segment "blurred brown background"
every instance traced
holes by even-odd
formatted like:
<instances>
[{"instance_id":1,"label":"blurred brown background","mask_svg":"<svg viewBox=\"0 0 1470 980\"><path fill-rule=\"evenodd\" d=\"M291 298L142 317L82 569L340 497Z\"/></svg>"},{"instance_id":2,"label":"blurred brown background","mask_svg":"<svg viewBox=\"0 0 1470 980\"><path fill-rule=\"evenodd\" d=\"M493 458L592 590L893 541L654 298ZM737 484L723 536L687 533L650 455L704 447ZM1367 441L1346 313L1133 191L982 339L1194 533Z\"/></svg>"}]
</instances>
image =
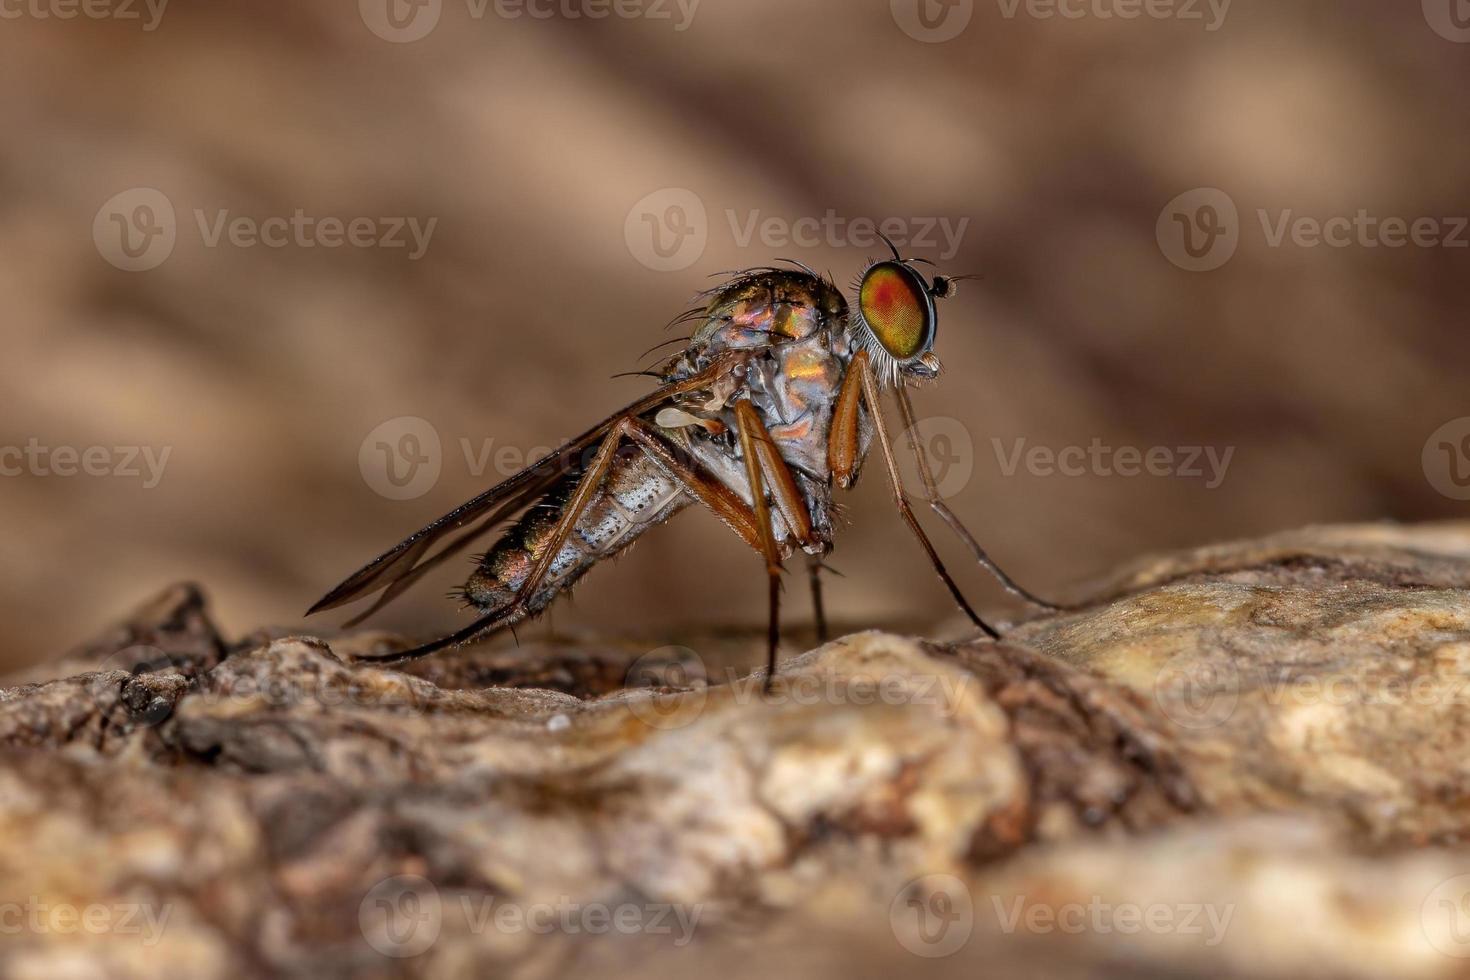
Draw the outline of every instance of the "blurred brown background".
<instances>
[{"instance_id":1,"label":"blurred brown background","mask_svg":"<svg viewBox=\"0 0 1470 980\"><path fill-rule=\"evenodd\" d=\"M156 487L142 475L60 475L28 461L1 477L0 665L50 657L174 579L202 581L227 632L269 623L301 628L300 611L349 570L497 478L497 465L574 434L647 389L647 379L621 378L712 272L794 256L846 282L877 249L845 230L795 245L743 238L750 220L893 219L917 234L928 217L966 226L952 256L941 234L906 250L983 277L941 308L942 382L917 394L920 412L954 420L973 446L953 503L999 560L1038 591L1055 591L1137 553L1317 522L1463 516L1466 504L1438 491L1420 459L1432 432L1466 414L1466 248L1271 245L1258 216L1445 218L1470 214L1470 44L1459 43L1452 1L1236 0L1226 12L1192 0L1171 18L1102 16L1129 4L1088 0L1075 20L1003 0L930 6L923 22L908 0L712 0L593 20L599 0L558 0L544 19L466 0L385 9L384 1L185 4L61 20L65 0L27 0L0 19L0 298L4 298L0 447L108 447L93 469L126 469L125 446L170 453ZM765 613L758 561L713 520L691 511L586 582L555 624L675 631L682 622L759 622ZM830 605L846 624L949 616L953 609L894 515L876 470L850 498L852 524L839 539ZM1226 478L1004 472L1014 446L1233 447ZM222 212L258 223L299 211L312 218L436 221L421 258L411 248L207 243ZM1222 190L1239 210L1237 252L1212 272L1179 269L1156 232L1174 197L1201 186ZM392 501L372 488L370 431L405 415L428 420L441 442L439 478L418 497ZM441 594L470 570L465 560L382 616L384 625L427 634L462 620ZM174 212L172 252L129 272L120 234L162 227L138 187L160 193ZM660 272L651 237L691 226L705 246L684 268ZM971 594L996 609L1000 593L935 529ZM911 36L928 24L969 15L956 37L936 43ZM807 617L801 578L792 577L791 618ZM492 457L476 475L463 443Z\"/></svg>"}]
</instances>

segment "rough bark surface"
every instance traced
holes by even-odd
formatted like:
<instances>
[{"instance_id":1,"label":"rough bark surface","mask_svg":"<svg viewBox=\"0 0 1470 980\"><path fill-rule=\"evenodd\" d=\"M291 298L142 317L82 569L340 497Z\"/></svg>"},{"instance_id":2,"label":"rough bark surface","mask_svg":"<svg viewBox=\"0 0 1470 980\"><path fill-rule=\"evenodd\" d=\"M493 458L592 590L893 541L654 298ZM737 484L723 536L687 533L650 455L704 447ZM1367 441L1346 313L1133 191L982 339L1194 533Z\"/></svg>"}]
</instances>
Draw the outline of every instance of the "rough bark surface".
<instances>
[{"instance_id":1,"label":"rough bark surface","mask_svg":"<svg viewBox=\"0 0 1470 980\"><path fill-rule=\"evenodd\" d=\"M1002 642L941 643L863 632L786 660L771 692L740 666L759 657L754 643L712 637L698 648L562 642L460 649L400 671L353 661L402 642L374 631L322 639L258 634L231 644L212 627L197 588L173 588L105 636L0 688L0 973L15 977L495 975L795 975L1037 975L1360 976L1446 977L1470 974L1470 612L1470 525L1319 528L1144 560L1100 584L1068 611L1017 623Z\"/></svg>"}]
</instances>

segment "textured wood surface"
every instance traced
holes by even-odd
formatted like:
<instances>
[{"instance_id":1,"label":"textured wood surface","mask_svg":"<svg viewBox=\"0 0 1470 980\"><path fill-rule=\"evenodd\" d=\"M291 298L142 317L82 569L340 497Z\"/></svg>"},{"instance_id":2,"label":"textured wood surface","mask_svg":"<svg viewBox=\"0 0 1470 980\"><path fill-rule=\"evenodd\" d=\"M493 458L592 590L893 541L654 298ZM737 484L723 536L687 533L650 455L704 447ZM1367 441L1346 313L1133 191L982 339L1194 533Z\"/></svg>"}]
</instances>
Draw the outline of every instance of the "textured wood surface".
<instances>
[{"instance_id":1,"label":"textured wood surface","mask_svg":"<svg viewBox=\"0 0 1470 980\"><path fill-rule=\"evenodd\" d=\"M985 975L1026 970L1058 975L1459 976L1470 956L1466 701L1470 678L1470 525L1327 527L1142 560L1100 583L1071 611L1014 625L1004 641L944 644L878 632L858 633L787 660L771 694L742 665L758 658L758 638L714 637L648 652L634 642L461 649L400 672L350 662L402 641L372 631L331 638L252 636L230 643L211 627L198 589L175 588L94 642L0 690L0 965L12 976L435 975L736 975ZM108 928L64 928L68 906Z\"/></svg>"}]
</instances>

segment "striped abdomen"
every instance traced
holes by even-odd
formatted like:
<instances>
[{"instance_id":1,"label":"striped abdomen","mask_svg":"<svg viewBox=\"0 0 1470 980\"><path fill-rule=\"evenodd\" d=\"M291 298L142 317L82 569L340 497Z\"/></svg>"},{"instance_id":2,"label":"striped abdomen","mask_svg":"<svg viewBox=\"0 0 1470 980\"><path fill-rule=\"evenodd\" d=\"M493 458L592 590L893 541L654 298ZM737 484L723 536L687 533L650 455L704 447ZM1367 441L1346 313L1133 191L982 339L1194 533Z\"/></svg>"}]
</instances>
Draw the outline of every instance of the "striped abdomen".
<instances>
[{"instance_id":1,"label":"striped abdomen","mask_svg":"<svg viewBox=\"0 0 1470 980\"><path fill-rule=\"evenodd\" d=\"M644 531L665 520L693 501L675 480L644 453L621 453L615 458L610 471L550 567L548 573L524 607L526 616L540 611L590 567L626 547ZM485 556L465 587L466 597L483 612L503 608L512 601L546 547L567 504L575 492L581 474L574 474L555 486L507 531Z\"/></svg>"}]
</instances>

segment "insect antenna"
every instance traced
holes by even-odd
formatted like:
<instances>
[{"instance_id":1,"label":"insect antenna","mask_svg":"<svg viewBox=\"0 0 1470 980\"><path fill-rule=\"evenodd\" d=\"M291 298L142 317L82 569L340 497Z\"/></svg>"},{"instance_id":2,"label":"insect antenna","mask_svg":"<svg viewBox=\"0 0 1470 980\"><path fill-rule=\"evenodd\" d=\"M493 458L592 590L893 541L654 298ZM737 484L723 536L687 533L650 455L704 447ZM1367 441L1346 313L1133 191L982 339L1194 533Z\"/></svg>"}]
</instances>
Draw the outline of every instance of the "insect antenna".
<instances>
[{"instance_id":1,"label":"insect antenna","mask_svg":"<svg viewBox=\"0 0 1470 980\"><path fill-rule=\"evenodd\" d=\"M643 376L661 379L663 376L653 371L640 370L636 371L629 371L616 373L610 376L612 379L635 376Z\"/></svg>"}]
</instances>

